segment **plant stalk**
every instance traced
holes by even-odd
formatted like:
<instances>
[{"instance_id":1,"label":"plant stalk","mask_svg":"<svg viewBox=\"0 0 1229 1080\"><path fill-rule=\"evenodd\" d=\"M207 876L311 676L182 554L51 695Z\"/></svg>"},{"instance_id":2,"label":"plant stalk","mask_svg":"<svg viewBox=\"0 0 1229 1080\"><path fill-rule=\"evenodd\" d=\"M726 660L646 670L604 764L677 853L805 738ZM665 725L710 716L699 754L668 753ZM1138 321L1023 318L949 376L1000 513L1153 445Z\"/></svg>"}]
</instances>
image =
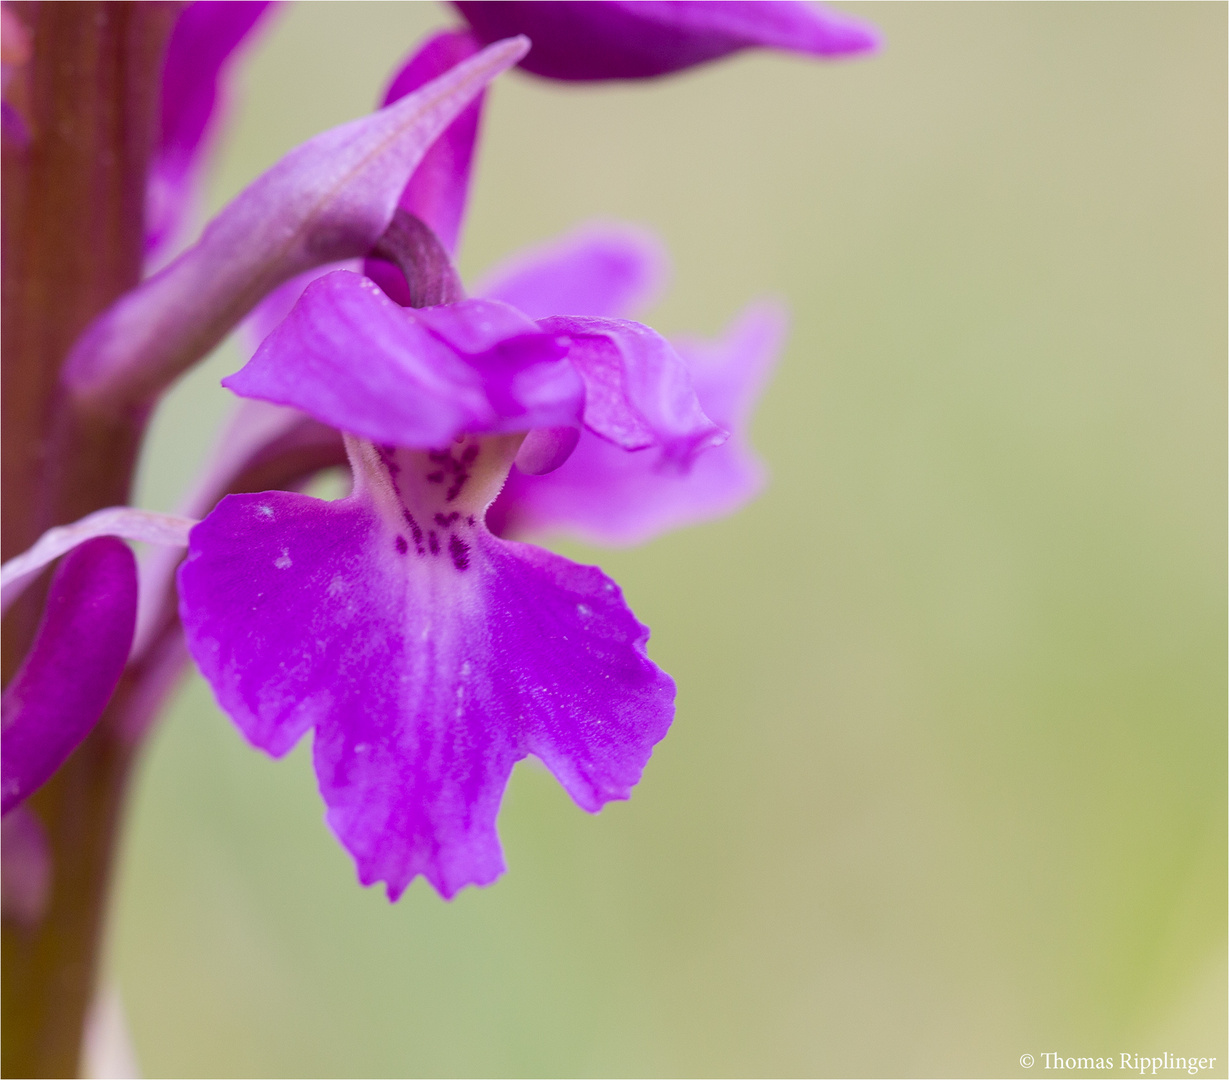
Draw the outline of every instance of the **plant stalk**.
<instances>
[{"instance_id":1,"label":"plant stalk","mask_svg":"<svg viewBox=\"0 0 1229 1080\"><path fill-rule=\"evenodd\" d=\"M16 70L4 96L25 129L14 134L6 123L3 157L2 268L3 513L0 546L6 559L29 547L47 528L128 499L146 411L124 416L83 415L59 388L59 372L70 346L87 324L140 279L144 252L144 207L147 170L158 127L162 56L179 5L173 3L43 2L14 4L11 9L29 34L30 56ZM117 721L138 691L142 672L129 671L95 731L48 784L27 803L47 834L52 866L49 897L38 919L21 922L6 917L3 926L3 1077L76 1076L86 1013L92 999L115 839L134 748ZM20 664L36 629L45 590L33 588L14 605L3 625L3 673L6 682Z\"/></svg>"}]
</instances>

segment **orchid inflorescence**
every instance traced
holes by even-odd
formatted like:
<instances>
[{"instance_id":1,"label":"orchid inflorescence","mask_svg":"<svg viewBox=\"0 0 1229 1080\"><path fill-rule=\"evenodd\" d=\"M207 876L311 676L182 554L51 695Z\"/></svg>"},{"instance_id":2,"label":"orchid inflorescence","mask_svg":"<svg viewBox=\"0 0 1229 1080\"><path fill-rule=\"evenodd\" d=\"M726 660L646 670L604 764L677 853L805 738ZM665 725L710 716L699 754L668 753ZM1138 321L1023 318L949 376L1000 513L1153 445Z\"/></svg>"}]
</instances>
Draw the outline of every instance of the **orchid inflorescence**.
<instances>
[{"instance_id":1,"label":"orchid inflorescence","mask_svg":"<svg viewBox=\"0 0 1229 1080\"><path fill-rule=\"evenodd\" d=\"M653 235L635 226L593 223L510 259L466 292L454 267L487 86L511 66L555 81L656 78L754 46L833 57L873 50L876 34L850 18L804 3L455 3L467 26L430 37L394 75L380 110L303 143L246 188L180 251L232 58L248 36L269 21L268 4L199 2L106 14L129 23L115 36L161 77L143 98L155 132L131 171L144 199L126 212L130 269L58 348L29 346L48 310L33 299L38 169L48 170L51 114L72 96L52 85L39 50L53 52L66 30L22 5L5 5L5 397L37 406L12 433L40 444L13 459L5 494L21 501L5 538L6 673L2 766L6 842L6 912L33 942L57 919L81 921L55 893L67 860L107 864L63 837L64 789L93 782L122 791L124 769L182 667L187 652L250 743L280 757L312 730L314 762L331 829L353 857L363 884L383 882L391 900L422 875L445 897L504 872L495 820L514 762L535 755L586 811L628 796L673 718L674 683L646 655L647 632L606 575L524 541L563 531L597 543L626 544L733 511L757 492L764 473L745 440L750 410L782 343L785 316L776 301L753 302L717 341L668 340L633 318L655 301L666 276L666 257ZM171 384L239 325L259 345L224 385L243 399L178 517L125 506L147 416ZM300 492L322 468L349 466L351 494L329 502ZM124 540L151 544L139 565ZM83 943L88 970L98 934Z\"/></svg>"}]
</instances>

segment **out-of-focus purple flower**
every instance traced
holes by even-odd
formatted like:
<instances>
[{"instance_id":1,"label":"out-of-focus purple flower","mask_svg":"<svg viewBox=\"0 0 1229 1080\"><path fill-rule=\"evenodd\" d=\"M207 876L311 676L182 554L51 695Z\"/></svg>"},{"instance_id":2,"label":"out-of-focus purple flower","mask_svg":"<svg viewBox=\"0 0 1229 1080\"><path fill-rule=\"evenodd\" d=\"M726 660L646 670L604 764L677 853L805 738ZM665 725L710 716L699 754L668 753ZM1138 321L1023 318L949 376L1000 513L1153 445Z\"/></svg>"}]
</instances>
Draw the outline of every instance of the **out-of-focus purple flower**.
<instances>
[{"instance_id":1,"label":"out-of-focus purple flower","mask_svg":"<svg viewBox=\"0 0 1229 1080\"><path fill-rule=\"evenodd\" d=\"M753 498L764 482L764 470L747 443L746 432L752 408L776 360L784 336L785 313L777 302L760 300L743 311L719 340L676 339L673 343L689 372L704 412L731 433L729 440L699 456L689 471L662 469L651 454L625 453L588 431L582 432L577 446L561 467L539 476L515 466L486 519L495 534L526 539L564 532L592 542L617 545L641 542L668 530L726 515ZM490 274L475 290L481 295L510 302L537 319L560 309L613 317L636 317L656 298L667 275L665 253L652 235L624 226L592 225L518 256Z\"/></svg>"},{"instance_id":2,"label":"out-of-focus purple flower","mask_svg":"<svg viewBox=\"0 0 1229 1080\"><path fill-rule=\"evenodd\" d=\"M562 312L617 318L637 318L657 300L666 287L671 273L669 256L663 244L651 231L621 222L591 222L554 239L519 252L489 270L473 289L476 295L509 303L536 319Z\"/></svg>"},{"instance_id":3,"label":"out-of-focus purple flower","mask_svg":"<svg viewBox=\"0 0 1229 1080\"><path fill-rule=\"evenodd\" d=\"M111 536L88 540L66 556L53 579L38 634L22 665L3 693L0 762L4 814L44 784L96 724L123 671L132 641L137 607L137 581L135 561L127 545Z\"/></svg>"},{"instance_id":4,"label":"out-of-focus purple flower","mask_svg":"<svg viewBox=\"0 0 1229 1080\"><path fill-rule=\"evenodd\" d=\"M163 67L160 131L149 173L146 212L146 248L151 255L173 240L192 199L199 162L218 125L225 104L224 77L237 49L247 40L272 5L266 0L197 0L182 9L169 39Z\"/></svg>"},{"instance_id":5,"label":"out-of-focus purple flower","mask_svg":"<svg viewBox=\"0 0 1229 1080\"><path fill-rule=\"evenodd\" d=\"M197 243L102 314L76 342L61 375L69 392L93 409L142 409L176 376L207 353L262 297L284 281L310 268L366 254L388 226L408 178L428 148L489 81L525 54L529 42L519 39L494 44L393 105L317 136L293 151L239 195L207 227Z\"/></svg>"},{"instance_id":6,"label":"out-of-focus purple flower","mask_svg":"<svg viewBox=\"0 0 1229 1080\"><path fill-rule=\"evenodd\" d=\"M547 78L574 81L653 78L714 60L748 48L768 48L821 57L840 57L872 51L879 45L879 33L866 23L810 3L782 0L680 0L661 2L655 0L478 0L453 2L479 38L487 42L522 32L531 38L534 47L518 66Z\"/></svg>"},{"instance_id":7,"label":"out-of-focus purple flower","mask_svg":"<svg viewBox=\"0 0 1229 1080\"><path fill-rule=\"evenodd\" d=\"M681 470L725 437L699 407L686 370L671 346L648 328L625 320L556 315L536 322L499 300L468 300L416 310L398 307L368 279L339 270L314 282L245 368L224 382L239 394L295 407L346 432L355 490L332 504L285 492L228 497L192 532L188 558L180 572L181 613L190 650L222 705L254 744L279 756L313 727L315 763L331 826L355 857L365 885L382 879L394 899L420 873L447 897L468 883L488 884L504 869L494 819L513 763L530 753L542 759L581 807L591 811L629 793L672 716L673 682L644 655L648 632L625 606L616 585L597 570L490 534L483 518L519 453L582 427L624 452L638 452L668 470Z\"/></svg>"}]
</instances>

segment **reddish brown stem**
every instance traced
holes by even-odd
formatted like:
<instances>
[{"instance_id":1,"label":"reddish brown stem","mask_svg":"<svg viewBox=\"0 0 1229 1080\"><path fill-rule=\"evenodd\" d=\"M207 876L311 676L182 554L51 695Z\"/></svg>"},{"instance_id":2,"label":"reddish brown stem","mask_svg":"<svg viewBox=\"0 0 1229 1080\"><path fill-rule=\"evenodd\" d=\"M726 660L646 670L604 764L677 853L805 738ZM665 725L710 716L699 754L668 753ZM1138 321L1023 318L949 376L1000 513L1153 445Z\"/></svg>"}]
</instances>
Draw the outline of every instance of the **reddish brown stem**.
<instances>
[{"instance_id":1,"label":"reddish brown stem","mask_svg":"<svg viewBox=\"0 0 1229 1080\"><path fill-rule=\"evenodd\" d=\"M157 123L162 54L178 5L167 3L40 3L12 5L32 40L31 57L15 74L6 96L24 123L26 138L6 138L4 147L2 296L3 486L2 546L5 559L28 547L46 529L104 506L127 501L144 415L86 416L70 408L58 385L59 370L71 344L89 321L139 280L143 256L145 180ZM3 1076L70 1076L77 1072L85 1011L93 990L109 871L131 753L108 718L123 710L141 677L129 672L99 728L30 804L47 832L52 854L52 885L46 909L34 925L3 924ZM29 646L42 597L32 589L5 619L3 667L6 681Z\"/></svg>"}]
</instances>

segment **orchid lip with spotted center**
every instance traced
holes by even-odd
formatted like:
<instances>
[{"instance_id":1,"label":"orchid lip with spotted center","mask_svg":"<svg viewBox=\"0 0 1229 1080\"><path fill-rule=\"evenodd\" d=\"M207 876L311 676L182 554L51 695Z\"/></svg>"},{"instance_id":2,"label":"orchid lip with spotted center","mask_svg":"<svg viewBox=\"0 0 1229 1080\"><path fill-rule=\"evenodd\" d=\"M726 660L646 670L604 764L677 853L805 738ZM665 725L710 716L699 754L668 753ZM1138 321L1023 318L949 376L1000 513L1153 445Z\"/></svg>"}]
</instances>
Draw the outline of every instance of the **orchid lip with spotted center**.
<instances>
[{"instance_id":1,"label":"orchid lip with spotted center","mask_svg":"<svg viewBox=\"0 0 1229 1080\"><path fill-rule=\"evenodd\" d=\"M368 493L392 535L393 550L408 558L444 560L460 573L471 568L474 530L485 529L484 514L502 488L523 435L507 436L461 436L445 447L426 450L397 448L347 436L347 446L356 480Z\"/></svg>"},{"instance_id":2,"label":"orchid lip with spotted center","mask_svg":"<svg viewBox=\"0 0 1229 1080\"><path fill-rule=\"evenodd\" d=\"M523 437L519 434L461 437L435 449L396 448L347 435L355 483L351 496L330 503L287 491L228 497L194 529L178 581L188 646L220 702L252 743L280 756L313 728L313 756L330 826L355 857L362 883L385 882L393 899L420 873L447 897L466 885L490 883L504 868L494 824L513 763L532 753L550 769L577 803L589 811L628 796L673 715L674 684L645 655L648 632L627 608L616 585L594 567L581 566L538 548L497 538L486 528L484 512L499 492Z\"/></svg>"}]
</instances>

